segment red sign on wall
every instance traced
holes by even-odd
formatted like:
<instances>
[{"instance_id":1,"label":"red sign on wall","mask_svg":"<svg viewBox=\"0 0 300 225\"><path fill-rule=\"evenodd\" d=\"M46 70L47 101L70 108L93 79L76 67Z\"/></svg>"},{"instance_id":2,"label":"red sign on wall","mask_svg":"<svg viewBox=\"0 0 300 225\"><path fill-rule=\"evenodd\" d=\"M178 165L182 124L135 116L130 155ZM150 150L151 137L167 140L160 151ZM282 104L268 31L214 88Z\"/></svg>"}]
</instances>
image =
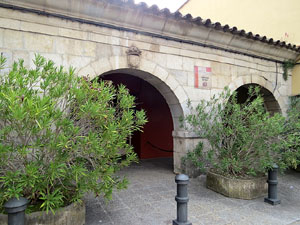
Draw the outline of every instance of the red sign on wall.
<instances>
[{"instance_id":1,"label":"red sign on wall","mask_svg":"<svg viewBox=\"0 0 300 225\"><path fill-rule=\"evenodd\" d=\"M195 66L194 69L194 87L197 88L207 89L211 88L211 67L203 67Z\"/></svg>"}]
</instances>

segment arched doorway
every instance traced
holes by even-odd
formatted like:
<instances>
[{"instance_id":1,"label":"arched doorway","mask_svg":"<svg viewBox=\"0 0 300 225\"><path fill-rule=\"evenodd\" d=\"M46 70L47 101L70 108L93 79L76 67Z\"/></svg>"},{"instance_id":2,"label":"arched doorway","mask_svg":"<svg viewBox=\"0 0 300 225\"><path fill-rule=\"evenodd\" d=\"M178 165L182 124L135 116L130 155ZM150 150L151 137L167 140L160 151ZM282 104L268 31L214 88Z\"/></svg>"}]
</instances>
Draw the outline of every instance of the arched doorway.
<instances>
[{"instance_id":1,"label":"arched doorway","mask_svg":"<svg viewBox=\"0 0 300 225\"><path fill-rule=\"evenodd\" d=\"M124 84L129 89L130 93L136 97L136 106L137 110L144 109L146 112L148 122L144 127L143 132L136 132L131 139L131 143L140 159L161 158L173 157L173 142L172 131L174 130L171 112L168 104L162 95L155 87L145 80L137 76L138 71L122 70L118 70L114 71L111 71L100 76L100 79L112 81L114 85Z\"/></svg>"},{"instance_id":2,"label":"arched doorway","mask_svg":"<svg viewBox=\"0 0 300 225\"><path fill-rule=\"evenodd\" d=\"M153 86L162 95L169 107L172 117L174 129L172 133L173 139L173 170L180 173L181 163L181 158L185 155L188 150L188 143L193 142L193 135L189 136L186 132L184 132L180 125L179 118L185 114L186 104L188 97L187 93L182 86L169 71L162 67L158 64L141 57L138 69L128 68L128 60L126 56L112 56L108 58L104 57L100 58L82 68L78 72L78 76L85 76L88 74L90 79L96 79L100 76L101 77L110 74L115 74L117 73L131 75L140 78Z\"/></svg>"},{"instance_id":3,"label":"arched doorway","mask_svg":"<svg viewBox=\"0 0 300 225\"><path fill-rule=\"evenodd\" d=\"M274 96L270 91L263 87L257 84L251 83L252 84L247 84L243 85L236 89L237 95L237 99L238 103L244 103L249 96L248 93L250 85L251 86L258 86L260 89L260 93L262 96L264 100L264 105L266 110L272 115L275 113L281 113L281 110L279 105Z\"/></svg>"}]
</instances>

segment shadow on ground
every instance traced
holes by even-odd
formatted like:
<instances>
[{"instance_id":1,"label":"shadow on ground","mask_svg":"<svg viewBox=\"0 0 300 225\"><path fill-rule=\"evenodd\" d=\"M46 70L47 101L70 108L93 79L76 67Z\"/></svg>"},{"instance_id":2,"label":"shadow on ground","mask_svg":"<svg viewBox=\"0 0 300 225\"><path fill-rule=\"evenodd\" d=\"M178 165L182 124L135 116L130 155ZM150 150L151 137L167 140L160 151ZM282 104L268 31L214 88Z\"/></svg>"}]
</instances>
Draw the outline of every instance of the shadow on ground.
<instances>
[{"instance_id":1,"label":"shadow on ground","mask_svg":"<svg viewBox=\"0 0 300 225\"><path fill-rule=\"evenodd\" d=\"M172 224L172 220L176 218L176 204L175 200L176 190L176 186L174 181L175 175L172 167L173 163L172 159L154 159L150 160L143 160L138 164L134 164L122 171L119 175L126 175L130 182L127 190L117 191L113 194L113 200L108 203L101 197L86 196L86 225L168 225ZM194 225L208 225L221 224L244 225L252 224L263 225L279 225L300 224L300 173L290 171L283 175L279 176L278 196L282 202L280 205L274 206L264 203L263 197L253 200L241 200L228 198L205 188L205 175L190 180L189 189L189 195L190 199L188 207L189 219Z\"/></svg>"}]
</instances>

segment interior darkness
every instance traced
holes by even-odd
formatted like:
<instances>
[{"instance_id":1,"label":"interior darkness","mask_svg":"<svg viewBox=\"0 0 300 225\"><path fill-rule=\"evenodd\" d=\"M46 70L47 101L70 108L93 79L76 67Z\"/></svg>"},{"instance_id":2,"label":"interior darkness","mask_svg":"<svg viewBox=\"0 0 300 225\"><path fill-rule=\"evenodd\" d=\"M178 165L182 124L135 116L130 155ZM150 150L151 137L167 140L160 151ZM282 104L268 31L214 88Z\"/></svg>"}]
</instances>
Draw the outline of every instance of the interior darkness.
<instances>
[{"instance_id":1,"label":"interior darkness","mask_svg":"<svg viewBox=\"0 0 300 225\"><path fill-rule=\"evenodd\" d=\"M241 104L245 103L248 97L249 97L248 90L249 92L248 87L249 86L242 86L240 87L236 90L237 94L237 101L240 105ZM252 98L251 100L253 100Z\"/></svg>"},{"instance_id":2,"label":"interior darkness","mask_svg":"<svg viewBox=\"0 0 300 225\"><path fill-rule=\"evenodd\" d=\"M137 77L126 74L114 73L100 77L104 80L111 80L114 85L124 84L129 90L131 95L136 97L136 110L145 109L148 121L144 127L143 132L137 132L132 136L131 141L135 151L140 159L152 158L173 157L173 136L172 138L173 124L172 117L168 105L162 95L149 83Z\"/></svg>"},{"instance_id":3,"label":"interior darkness","mask_svg":"<svg viewBox=\"0 0 300 225\"><path fill-rule=\"evenodd\" d=\"M273 114L276 112L282 113L281 112L281 111L278 103L272 93L266 89L262 87L259 88L261 88L260 91L261 94L264 99L264 106L266 110L272 114ZM249 86L260 86L256 84L248 84L240 87L236 90L237 92L237 102L241 104L245 102L249 95L248 94Z\"/></svg>"}]
</instances>

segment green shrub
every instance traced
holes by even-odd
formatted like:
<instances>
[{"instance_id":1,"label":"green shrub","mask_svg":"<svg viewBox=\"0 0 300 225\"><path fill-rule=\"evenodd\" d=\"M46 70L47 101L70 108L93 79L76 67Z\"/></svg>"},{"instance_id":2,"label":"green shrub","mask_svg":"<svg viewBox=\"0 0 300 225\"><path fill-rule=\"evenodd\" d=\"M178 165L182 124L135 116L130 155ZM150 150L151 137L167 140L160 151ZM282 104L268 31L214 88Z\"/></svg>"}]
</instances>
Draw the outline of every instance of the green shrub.
<instances>
[{"instance_id":1,"label":"green shrub","mask_svg":"<svg viewBox=\"0 0 300 225\"><path fill-rule=\"evenodd\" d=\"M36 210L52 211L71 202L80 202L85 192L90 192L110 198L113 190L126 187L127 181L122 177L117 177L116 172L137 159L132 147L128 142L128 138L135 130L141 130L146 121L144 112L135 110L134 98L124 86L114 87L111 83L102 81L90 81L86 78L78 78L71 67L67 73L63 67L56 67L53 62L37 55L34 61L35 68L31 69L24 68L22 60L13 64L12 69L9 73L1 76L0 83L0 207L8 198L23 196L30 200L29 211ZM1 57L1 65L2 69L5 60Z\"/></svg>"},{"instance_id":2,"label":"green shrub","mask_svg":"<svg viewBox=\"0 0 300 225\"><path fill-rule=\"evenodd\" d=\"M195 167L200 169L202 173L203 172L204 172L206 164L205 163L205 158L203 157L205 153L203 151L203 143L201 142L199 142L196 146L194 150L188 152L185 156L181 158L181 162L184 167L189 166L189 162L190 163ZM185 173L187 172L185 171L184 171Z\"/></svg>"},{"instance_id":3,"label":"green shrub","mask_svg":"<svg viewBox=\"0 0 300 225\"><path fill-rule=\"evenodd\" d=\"M285 126L285 130L283 134L283 140L285 143L285 160L290 163L292 167L296 168L300 163L300 97L298 96L294 96L290 98L290 105L287 114L287 120Z\"/></svg>"},{"instance_id":4,"label":"green shrub","mask_svg":"<svg viewBox=\"0 0 300 225\"><path fill-rule=\"evenodd\" d=\"M199 136L208 140L210 148L200 156L210 162L212 168L217 172L226 176L239 177L257 176L263 174L272 167L274 163L278 164L282 170L293 164L292 161L295 160L295 152L290 151L286 151L287 143L283 134L286 132L286 121L285 117L277 113L272 116L265 110L263 97L260 95L260 91L258 87L250 87L247 100L241 104L237 102L237 92L231 93L227 87L218 97L214 96L208 101L202 101L194 108L189 101L188 106L192 113L181 119L182 124L185 128L198 134ZM204 164L198 164L202 167Z\"/></svg>"}]
</instances>

